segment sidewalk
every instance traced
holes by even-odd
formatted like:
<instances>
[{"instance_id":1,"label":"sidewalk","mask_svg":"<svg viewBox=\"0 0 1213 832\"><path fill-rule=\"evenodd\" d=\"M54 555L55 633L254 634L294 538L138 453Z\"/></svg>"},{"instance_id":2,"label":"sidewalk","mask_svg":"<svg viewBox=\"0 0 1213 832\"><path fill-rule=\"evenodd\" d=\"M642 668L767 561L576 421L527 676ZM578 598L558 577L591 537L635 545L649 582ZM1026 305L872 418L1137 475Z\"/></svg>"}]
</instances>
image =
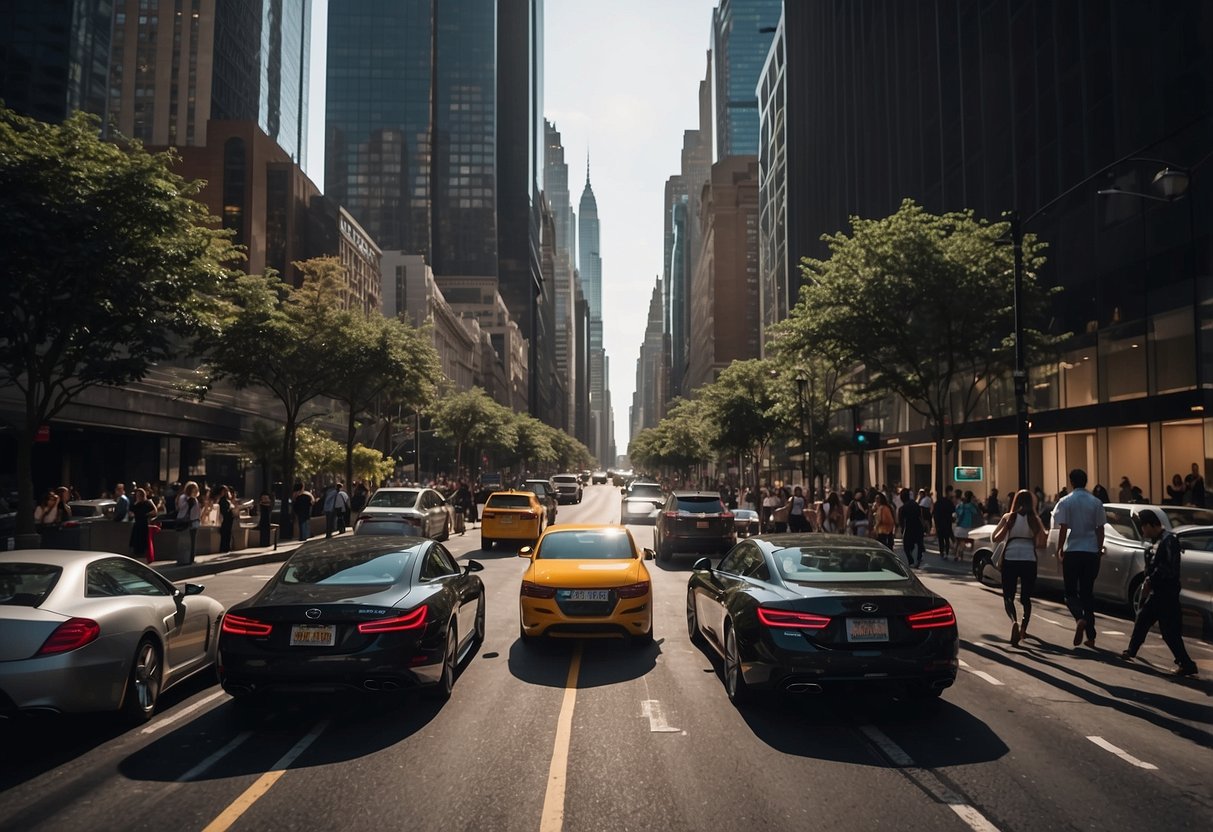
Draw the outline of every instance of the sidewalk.
<instances>
[{"instance_id":1,"label":"sidewalk","mask_svg":"<svg viewBox=\"0 0 1213 832\"><path fill-rule=\"evenodd\" d=\"M244 567L285 561L293 551L302 544L297 540L280 541L276 549L272 547L251 547L228 553L209 554L196 556L194 562L188 565L179 565L173 560L157 560L150 566L167 579L174 582L180 582L192 578L237 569Z\"/></svg>"}]
</instances>

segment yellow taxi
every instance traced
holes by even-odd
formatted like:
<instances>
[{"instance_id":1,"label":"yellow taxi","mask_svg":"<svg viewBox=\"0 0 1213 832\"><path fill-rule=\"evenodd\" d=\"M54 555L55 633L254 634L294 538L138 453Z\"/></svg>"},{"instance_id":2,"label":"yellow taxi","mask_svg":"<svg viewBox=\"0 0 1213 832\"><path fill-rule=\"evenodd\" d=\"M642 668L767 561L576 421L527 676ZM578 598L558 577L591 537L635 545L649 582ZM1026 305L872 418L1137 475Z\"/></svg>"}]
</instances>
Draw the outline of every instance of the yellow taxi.
<instances>
[{"instance_id":1,"label":"yellow taxi","mask_svg":"<svg viewBox=\"0 0 1213 832\"><path fill-rule=\"evenodd\" d=\"M481 548L486 550L492 548L494 544L506 540L524 541L533 544L537 542L541 535L546 511L534 492L509 490L496 492L489 495L481 514Z\"/></svg>"},{"instance_id":2,"label":"yellow taxi","mask_svg":"<svg viewBox=\"0 0 1213 832\"><path fill-rule=\"evenodd\" d=\"M629 530L622 525L561 525L548 528L534 548L524 546L518 555L531 561L523 576L520 592L520 638L525 644L541 637L604 638L630 638L638 643L647 643L653 640L653 600L651 579L643 561L654 559L652 550L639 548Z\"/></svg>"}]
</instances>

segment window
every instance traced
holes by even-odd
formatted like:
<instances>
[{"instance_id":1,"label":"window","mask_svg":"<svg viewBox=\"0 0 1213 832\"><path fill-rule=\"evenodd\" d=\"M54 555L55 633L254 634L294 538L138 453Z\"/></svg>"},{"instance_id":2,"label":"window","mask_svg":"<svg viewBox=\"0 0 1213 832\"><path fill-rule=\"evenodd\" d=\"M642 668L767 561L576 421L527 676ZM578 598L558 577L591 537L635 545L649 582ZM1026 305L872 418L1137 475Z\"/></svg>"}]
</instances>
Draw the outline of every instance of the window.
<instances>
[{"instance_id":1,"label":"window","mask_svg":"<svg viewBox=\"0 0 1213 832\"><path fill-rule=\"evenodd\" d=\"M421 580L426 581L437 579L455 574L459 571L445 550L440 546L434 543L426 555L421 567Z\"/></svg>"},{"instance_id":2,"label":"window","mask_svg":"<svg viewBox=\"0 0 1213 832\"><path fill-rule=\"evenodd\" d=\"M747 561L748 551L756 548L752 543L743 543L734 547L725 557L721 562L718 568L721 571L730 574L739 575L743 574Z\"/></svg>"},{"instance_id":3,"label":"window","mask_svg":"<svg viewBox=\"0 0 1213 832\"><path fill-rule=\"evenodd\" d=\"M418 492L414 490L396 491L380 490L375 493L368 503L368 507L407 508L413 508L417 501Z\"/></svg>"},{"instance_id":4,"label":"window","mask_svg":"<svg viewBox=\"0 0 1213 832\"><path fill-rule=\"evenodd\" d=\"M281 580L286 584L316 584L329 586L348 585L390 585L403 581L416 549L390 550L386 551L381 547L365 549L355 536L344 546L327 550L323 553L304 553L301 557L298 553L289 560Z\"/></svg>"},{"instance_id":5,"label":"window","mask_svg":"<svg viewBox=\"0 0 1213 832\"><path fill-rule=\"evenodd\" d=\"M694 514L716 514L724 512L724 507L718 496L690 496L688 497L678 497L673 500L672 510Z\"/></svg>"},{"instance_id":6,"label":"window","mask_svg":"<svg viewBox=\"0 0 1213 832\"><path fill-rule=\"evenodd\" d=\"M781 574L786 580L798 583L842 583L904 581L909 580L909 575L900 559L887 550L857 546L805 546L776 550L773 554L773 558Z\"/></svg>"},{"instance_id":7,"label":"window","mask_svg":"<svg viewBox=\"0 0 1213 832\"><path fill-rule=\"evenodd\" d=\"M138 596L169 596L172 592L154 573L134 561L114 558L101 561L91 564L86 568L86 597Z\"/></svg>"},{"instance_id":8,"label":"window","mask_svg":"<svg viewBox=\"0 0 1213 832\"><path fill-rule=\"evenodd\" d=\"M47 598L60 576L62 571L60 567L45 564L23 563L2 563L0 567L0 606L20 606L37 607Z\"/></svg>"},{"instance_id":9,"label":"window","mask_svg":"<svg viewBox=\"0 0 1213 832\"><path fill-rule=\"evenodd\" d=\"M636 557L632 540L627 531L618 529L549 532L545 535L535 556L538 559L562 559L583 560L606 559L632 559Z\"/></svg>"}]
</instances>

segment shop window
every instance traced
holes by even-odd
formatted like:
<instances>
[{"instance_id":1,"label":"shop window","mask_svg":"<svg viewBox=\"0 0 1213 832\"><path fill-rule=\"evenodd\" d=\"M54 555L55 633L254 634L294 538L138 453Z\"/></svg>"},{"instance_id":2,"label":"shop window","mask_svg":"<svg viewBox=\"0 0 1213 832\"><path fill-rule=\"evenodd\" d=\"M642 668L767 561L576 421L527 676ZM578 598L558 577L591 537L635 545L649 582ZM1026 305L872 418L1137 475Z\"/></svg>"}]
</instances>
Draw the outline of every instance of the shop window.
<instances>
[{"instance_id":1,"label":"shop window","mask_svg":"<svg viewBox=\"0 0 1213 832\"><path fill-rule=\"evenodd\" d=\"M1107 401L1137 397L1146 395L1147 364L1146 358L1147 354L1144 322L1135 322L1123 326L1103 329L1099 334L1098 351L1099 359L1098 366L1101 379L1101 388Z\"/></svg>"},{"instance_id":2,"label":"shop window","mask_svg":"<svg viewBox=\"0 0 1213 832\"><path fill-rule=\"evenodd\" d=\"M1059 366L1064 396L1064 407L1072 407L1094 404L1098 401L1097 378L1098 355L1095 346L1085 348L1065 353Z\"/></svg>"},{"instance_id":3,"label":"shop window","mask_svg":"<svg viewBox=\"0 0 1213 832\"><path fill-rule=\"evenodd\" d=\"M1194 388L1195 384L1195 371L1196 351L1193 335L1194 323L1192 309L1180 309L1152 316L1150 320L1150 333L1152 372L1152 392L1161 393Z\"/></svg>"},{"instance_id":4,"label":"shop window","mask_svg":"<svg viewBox=\"0 0 1213 832\"><path fill-rule=\"evenodd\" d=\"M1060 366L1054 362L1046 365L1030 368L1028 378L1029 389L1028 396L1030 409L1034 411L1054 410L1060 407Z\"/></svg>"}]
</instances>

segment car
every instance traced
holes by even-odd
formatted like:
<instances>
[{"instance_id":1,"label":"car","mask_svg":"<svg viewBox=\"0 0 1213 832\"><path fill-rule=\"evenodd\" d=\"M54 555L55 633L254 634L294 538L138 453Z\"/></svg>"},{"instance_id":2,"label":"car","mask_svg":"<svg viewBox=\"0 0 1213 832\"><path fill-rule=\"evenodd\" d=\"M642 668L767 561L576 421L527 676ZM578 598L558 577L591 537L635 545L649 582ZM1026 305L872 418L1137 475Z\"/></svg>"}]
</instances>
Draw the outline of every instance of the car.
<instances>
[{"instance_id":1,"label":"car","mask_svg":"<svg viewBox=\"0 0 1213 832\"><path fill-rule=\"evenodd\" d=\"M653 639L653 600L651 579L643 561L652 559L653 552L639 547L626 527L614 525L571 524L548 528L535 547L523 547L518 555L531 560L520 585L520 640L526 645L544 637L628 638L639 644L650 644Z\"/></svg>"},{"instance_id":2,"label":"car","mask_svg":"<svg viewBox=\"0 0 1213 832\"><path fill-rule=\"evenodd\" d=\"M120 711L127 720L138 723L150 719L161 694L214 664L222 604L202 594L204 586L188 583L179 588L144 564L114 553L41 549L0 553L0 680L0 711L42 710L69 713Z\"/></svg>"},{"instance_id":3,"label":"car","mask_svg":"<svg viewBox=\"0 0 1213 832\"><path fill-rule=\"evenodd\" d=\"M479 483L475 495L476 503L484 503L488 496L495 491L503 490L504 486L503 476L497 472L483 472L479 478Z\"/></svg>"},{"instance_id":4,"label":"car","mask_svg":"<svg viewBox=\"0 0 1213 832\"><path fill-rule=\"evenodd\" d=\"M725 691L733 704L742 705L764 691L800 694L895 683L912 697L932 698L954 683L958 668L958 630L954 611L945 599L924 585L899 558L878 542L852 536L796 533L752 537L738 543L714 568L706 557L698 560L688 581L686 607L687 628L693 643L708 647L723 659Z\"/></svg>"},{"instance_id":5,"label":"car","mask_svg":"<svg viewBox=\"0 0 1213 832\"><path fill-rule=\"evenodd\" d=\"M546 511L548 524L555 524L558 511L559 502L555 485L548 479L535 478L526 480L519 486L518 490L532 491L536 494Z\"/></svg>"},{"instance_id":6,"label":"car","mask_svg":"<svg viewBox=\"0 0 1213 832\"><path fill-rule=\"evenodd\" d=\"M481 513L481 548L486 550L505 540L522 541L533 544L539 539L545 524L545 510L536 493L532 491L517 490L497 492L489 496Z\"/></svg>"},{"instance_id":7,"label":"car","mask_svg":"<svg viewBox=\"0 0 1213 832\"><path fill-rule=\"evenodd\" d=\"M220 684L239 703L263 701L268 693L356 691L377 694L425 688L438 699L449 699L459 666L472 656L485 635L485 595L478 562L470 560L462 567L442 544L426 537L351 536L309 541L298 548L257 594L233 606L223 617L218 642Z\"/></svg>"},{"instance_id":8,"label":"car","mask_svg":"<svg viewBox=\"0 0 1213 832\"><path fill-rule=\"evenodd\" d=\"M390 517L415 520L421 527L425 536L440 541L449 539L452 524L452 520L446 499L436 489L421 487L384 487L376 490L358 516L357 523L373 517L381 518Z\"/></svg>"},{"instance_id":9,"label":"car","mask_svg":"<svg viewBox=\"0 0 1213 832\"><path fill-rule=\"evenodd\" d=\"M423 537L421 522L418 518L389 515L372 514L361 516L354 528L354 535L391 535L415 537Z\"/></svg>"},{"instance_id":10,"label":"car","mask_svg":"<svg viewBox=\"0 0 1213 832\"><path fill-rule=\"evenodd\" d=\"M556 488L558 502L580 503L582 499L582 486L578 474L556 474L551 479Z\"/></svg>"},{"instance_id":11,"label":"car","mask_svg":"<svg viewBox=\"0 0 1213 832\"><path fill-rule=\"evenodd\" d=\"M73 524L81 522L94 522L103 520L112 519L116 504L115 500L107 498L87 500L75 500L68 503L72 518L66 523Z\"/></svg>"},{"instance_id":12,"label":"car","mask_svg":"<svg viewBox=\"0 0 1213 832\"><path fill-rule=\"evenodd\" d=\"M637 480L621 490L621 523L656 523L656 519L666 499L664 491L658 483Z\"/></svg>"},{"instance_id":13,"label":"car","mask_svg":"<svg viewBox=\"0 0 1213 832\"><path fill-rule=\"evenodd\" d=\"M1213 510L1194 506L1153 506L1144 504L1106 503L1104 507L1106 517L1105 532L1105 551L1094 587L1095 598L1130 607L1135 614L1141 603L1140 592L1145 572L1145 553L1149 543L1141 533L1138 518L1140 511L1148 508L1168 519L1172 528L1190 525L1213 525ZM1061 561L1057 556L1058 527L1054 526L1049 532L1046 548L1038 553L1037 586L1063 592L1064 582ZM987 537L981 536L974 545L972 571L977 580L992 586L1001 586L1001 574L992 562L994 545Z\"/></svg>"},{"instance_id":14,"label":"car","mask_svg":"<svg viewBox=\"0 0 1213 832\"><path fill-rule=\"evenodd\" d=\"M734 516L734 527L739 537L748 537L760 533L760 519L757 511L749 509L734 509L732 512Z\"/></svg>"},{"instance_id":15,"label":"car","mask_svg":"<svg viewBox=\"0 0 1213 832\"><path fill-rule=\"evenodd\" d=\"M664 561L677 552L713 553L725 553L737 542L734 524L734 515L726 509L717 492L680 490L669 494L656 520L654 531L654 546L658 559Z\"/></svg>"},{"instance_id":16,"label":"car","mask_svg":"<svg viewBox=\"0 0 1213 832\"><path fill-rule=\"evenodd\" d=\"M587 470L579 471L579 479L583 486L591 484L591 471Z\"/></svg>"},{"instance_id":17,"label":"car","mask_svg":"<svg viewBox=\"0 0 1213 832\"><path fill-rule=\"evenodd\" d=\"M590 478L591 484L607 484L609 478L607 472L602 470L597 470L592 472Z\"/></svg>"}]
</instances>

